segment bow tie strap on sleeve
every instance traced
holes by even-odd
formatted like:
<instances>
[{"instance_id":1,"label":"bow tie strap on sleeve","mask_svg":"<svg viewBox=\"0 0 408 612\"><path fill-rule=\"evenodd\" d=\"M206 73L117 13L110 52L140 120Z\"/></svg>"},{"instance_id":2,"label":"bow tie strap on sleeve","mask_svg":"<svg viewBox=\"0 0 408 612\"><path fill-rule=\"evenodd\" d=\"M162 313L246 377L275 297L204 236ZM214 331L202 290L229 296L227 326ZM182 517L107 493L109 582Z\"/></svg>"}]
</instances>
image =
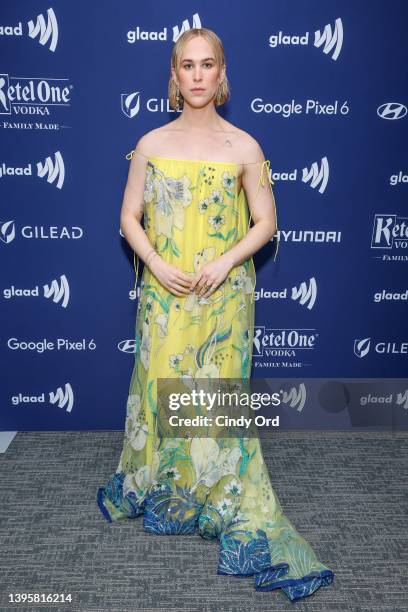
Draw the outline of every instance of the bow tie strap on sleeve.
<instances>
[{"instance_id":1,"label":"bow tie strap on sleeve","mask_svg":"<svg viewBox=\"0 0 408 612\"><path fill-rule=\"evenodd\" d=\"M265 186L265 178L264 167L266 170L266 174L267 180L271 190L273 205L274 205L276 224L276 235L277 243L273 260L275 263L277 255L279 246L278 228L276 204L272 186L274 182L271 177L270 168L270 160L264 160L262 163L259 176L256 195L255 196L255 201L258 196L260 185ZM251 211L249 217L248 230L249 230L251 218Z\"/></svg>"}]
</instances>

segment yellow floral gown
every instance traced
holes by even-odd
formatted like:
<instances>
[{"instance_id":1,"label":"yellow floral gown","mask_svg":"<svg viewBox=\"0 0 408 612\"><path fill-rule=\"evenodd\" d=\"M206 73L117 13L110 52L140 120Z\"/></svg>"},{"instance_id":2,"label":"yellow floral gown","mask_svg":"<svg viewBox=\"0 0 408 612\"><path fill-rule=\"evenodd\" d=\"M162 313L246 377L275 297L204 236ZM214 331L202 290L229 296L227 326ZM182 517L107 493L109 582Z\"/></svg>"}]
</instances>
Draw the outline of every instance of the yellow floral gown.
<instances>
[{"instance_id":1,"label":"yellow floral gown","mask_svg":"<svg viewBox=\"0 0 408 612\"><path fill-rule=\"evenodd\" d=\"M281 589L291 601L302 598L333 582L334 573L318 560L310 544L301 536L283 513L278 499L272 487L258 437L246 438L161 438L156 431L157 404L156 378L231 378L250 379L254 321L254 294L256 278L252 257L232 270L220 287L207 298L200 298L194 293L184 297L175 296L163 287L145 265L141 280L135 330L135 360L128 396L123 448L117 469L105 486L98 489L97 499L100 510L109 522L143 515L143 527L148 532L156 534L197 534L207 539L218 538L220 542L218 574L253 577L256 590ZM236 244L248 231L250 216L244 189L238 190L238 166L234 163L147 157L144 196L144 227L150 241L164 259L193 277L205 263L216 258ZM258 187L265 186L265 176L272 192L269 161L257 162L260 169Z\"/></svg>"}]
</instances>

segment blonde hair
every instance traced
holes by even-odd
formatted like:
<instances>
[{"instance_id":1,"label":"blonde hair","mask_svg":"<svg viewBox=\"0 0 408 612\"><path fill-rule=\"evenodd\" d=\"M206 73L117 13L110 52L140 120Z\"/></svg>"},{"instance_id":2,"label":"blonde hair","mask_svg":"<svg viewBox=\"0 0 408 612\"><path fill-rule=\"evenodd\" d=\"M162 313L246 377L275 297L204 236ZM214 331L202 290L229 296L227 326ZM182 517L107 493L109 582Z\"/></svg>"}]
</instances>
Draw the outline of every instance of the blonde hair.
<instances>
[{"instance_id":1,"label":"blonde hair","mask_svg":"<svg viewBox=\"0 0 408 612\"><path fill-rule=\"evenodd\" d=\"M171 67L177 72L180 66L182 54L185 46L188 41L195 37L200 36L204 37L214 51L216 63L222 68L225 64L225 54L223 44L217 35L211 30L207 28L193 28L186 31L179 37L172 50L171 63ZM215 106L219 106L225 103L230 97L230 87L226 74L217 91L215 102ZM168 95L170 106L177 111L177 102L176 98L177 92L179 92L181 107L183 103L183 97L171 74L168 87Z\"/></svg>"}]
</instances>

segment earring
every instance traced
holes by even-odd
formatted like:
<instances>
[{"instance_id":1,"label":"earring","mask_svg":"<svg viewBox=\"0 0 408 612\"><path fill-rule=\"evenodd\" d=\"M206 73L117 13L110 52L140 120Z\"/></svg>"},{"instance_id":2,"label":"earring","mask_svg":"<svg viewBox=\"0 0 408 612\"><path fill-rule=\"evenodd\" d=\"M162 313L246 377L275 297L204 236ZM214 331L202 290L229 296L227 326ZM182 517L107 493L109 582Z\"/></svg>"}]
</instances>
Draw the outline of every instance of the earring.
<instances>
[{"instance_id":1,"label":"earring","mask_svg":"<svg viewBox=\"0 0 408 612\"><path fill-rule=\"evenodd\" d=\"M220 83L217 91L216 98L216 104L219 105L221 100L221 95L222 83Z\"/></svg>"},{"instance_id":2,"label":"earring","mask_svg":"<svg viewBox=\"0 0 408 612\"><path fill-rule=\"evenodd\" d=\"M177 86L176 101L176 111L179 111L180 109L180 91L178 87Z\"/></svg>"}]
</instances>

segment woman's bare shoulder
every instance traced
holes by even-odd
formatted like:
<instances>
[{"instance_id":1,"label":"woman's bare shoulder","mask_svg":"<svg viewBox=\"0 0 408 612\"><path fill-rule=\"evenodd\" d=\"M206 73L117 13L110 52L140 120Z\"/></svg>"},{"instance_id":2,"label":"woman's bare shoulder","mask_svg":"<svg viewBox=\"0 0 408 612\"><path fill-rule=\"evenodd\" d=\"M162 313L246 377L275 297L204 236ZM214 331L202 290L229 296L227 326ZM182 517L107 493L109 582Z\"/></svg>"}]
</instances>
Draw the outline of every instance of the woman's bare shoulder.
<instances>
[{"instance_id":1,"label":"woman's bare shoulder","mask_svg":"<svg viewBox=\"0 0 408 612\"><path fill-rule=\"evenodd\" d=\"M262 160L264 159L264 155L261 147L258 141L250 134L248 132L242 131L241 140L241 147L242 159L243 163L251 163Z\"/></svg>"},{"instance_id":2,"label":"woman's bare shoulder","mask_svg":"<svg viewBox=\"0 0 408 612\"><path fill-rule=\"evenodd\" d=\"M257 140L248 132L234 125L229 122L225 122L226 131L229 131L233 138L232 142L234 147L239 154L238 156L243 163L251 162L263 159L263 152Z\"/></svg>"},{"instance_id":3,"label":"woman's bare shoulder","mask_svg":"<svg viewBox=\"0 0 408 612\"><path fill-rule=\"evenodd\" d=\"M147 132L142 136L139 139L134 150L138 153L147 157L157 155L161 147L165 144L169 137L170 130L169 129L170 123L151 130Z\"/></svg>"}]
</instances>

